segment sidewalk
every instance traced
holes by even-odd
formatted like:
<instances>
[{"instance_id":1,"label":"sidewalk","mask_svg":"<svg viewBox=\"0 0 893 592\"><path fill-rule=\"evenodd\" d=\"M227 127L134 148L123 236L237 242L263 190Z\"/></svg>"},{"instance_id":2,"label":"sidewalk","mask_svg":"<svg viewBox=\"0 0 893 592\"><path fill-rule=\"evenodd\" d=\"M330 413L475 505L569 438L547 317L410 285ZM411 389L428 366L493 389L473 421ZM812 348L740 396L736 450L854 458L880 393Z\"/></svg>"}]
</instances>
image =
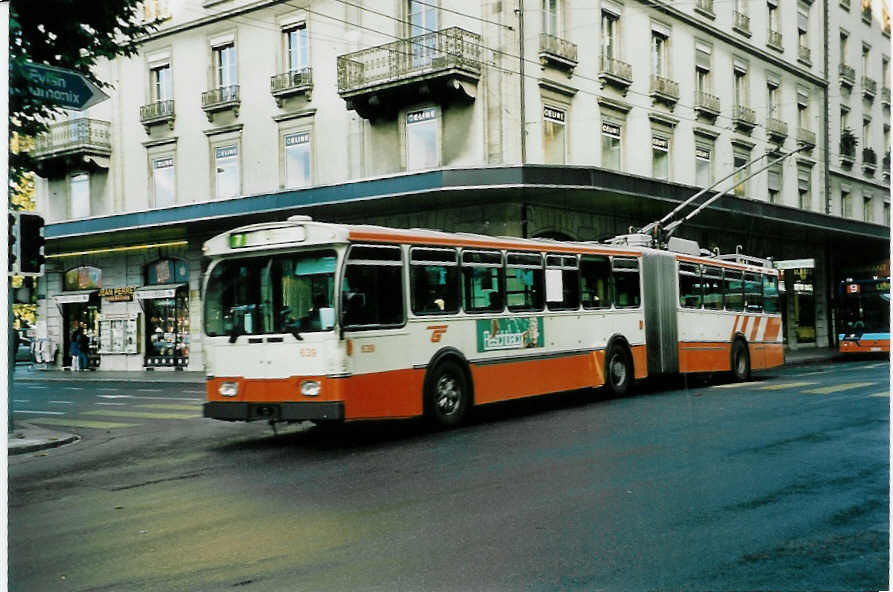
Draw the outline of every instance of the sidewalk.
<instances>
[{"instance_id":1,"label":"sidewalk","mask_svg":"<svg viewBox=\"0 0 893 592\"><path fill-rule=\"evenodd\" d=\"M192 371L107 371L73 372L55 369L49 370L40 370L30 367L18 366L13 379L18 382L35 381L81 381L90 383L99 382L156 382L194 384L202 384L206 381L204 373ZM79 440L78 436L52 431L22 422L16 421L16 431L8 436L9 455L20 454L63 445ZM836 348L810 348L785 351L785 365L797 365L830 362L839 356Z\"/></svg>"}]
</instances>

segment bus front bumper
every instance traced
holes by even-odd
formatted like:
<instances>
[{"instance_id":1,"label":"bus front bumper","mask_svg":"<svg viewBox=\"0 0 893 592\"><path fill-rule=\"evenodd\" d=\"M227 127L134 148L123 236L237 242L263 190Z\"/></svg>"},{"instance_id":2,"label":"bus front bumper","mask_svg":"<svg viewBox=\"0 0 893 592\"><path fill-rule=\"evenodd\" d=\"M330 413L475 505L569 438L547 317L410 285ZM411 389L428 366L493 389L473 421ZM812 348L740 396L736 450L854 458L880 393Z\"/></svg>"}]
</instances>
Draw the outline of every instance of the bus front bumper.
<instances>
[{"instance_id":1,"label":"bus front bumper","mask_svg":"<svg viewBox=\"0 0 893 592\"><path fill-rule=\"evenodd\" d=\"M320 420L344 420L344 405L342 401L328 402L290 402L268 403L234 402L206 402L203 406L203 417L229 421L251 421L262 420L285 421Z\"/></svg>"}]
</instances>

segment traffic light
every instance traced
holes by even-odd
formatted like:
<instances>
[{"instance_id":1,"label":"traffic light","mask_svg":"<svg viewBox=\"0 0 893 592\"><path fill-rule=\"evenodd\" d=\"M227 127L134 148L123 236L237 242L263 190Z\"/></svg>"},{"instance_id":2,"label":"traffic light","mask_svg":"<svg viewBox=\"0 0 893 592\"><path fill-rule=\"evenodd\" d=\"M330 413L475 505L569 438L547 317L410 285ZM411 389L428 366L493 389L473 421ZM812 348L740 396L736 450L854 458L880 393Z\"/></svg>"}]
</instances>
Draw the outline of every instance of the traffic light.
<instances>
[{"instance_id":1,"label":"traffic light","mask_svg":"<svg viewBox=\"0 0 893 592\"><path fill-rule=\"evenodd\" d=\"M45 258L44 253L44 246L45 240L43 234L44 220L40 215L26 212L19 212L19 234L20 250L19 265L20 275L43 275Z\"/></svg>"},{"instance_id":2,"label":"traffic light","mask_svg":"<svg viewBox=\"0 0 893 592\"><path fill-rule=\"evenodd\" d=\"M19 252L20 242L16 239L19 235L19 227L18 229L19 216L17 212L8 212L8 239L9 243L8 252L8 272L15 275L19 270L18 259L19 261Z\"/></svg>"}]
</instances>

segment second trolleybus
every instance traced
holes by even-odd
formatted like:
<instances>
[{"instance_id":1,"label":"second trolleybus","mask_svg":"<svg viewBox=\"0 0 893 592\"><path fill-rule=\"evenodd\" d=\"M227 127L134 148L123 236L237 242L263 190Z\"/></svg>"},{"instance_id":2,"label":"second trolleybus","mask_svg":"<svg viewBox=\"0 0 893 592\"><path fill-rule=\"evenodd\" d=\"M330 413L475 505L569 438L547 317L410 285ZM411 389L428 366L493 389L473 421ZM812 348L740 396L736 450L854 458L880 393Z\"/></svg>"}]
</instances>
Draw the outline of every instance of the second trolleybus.
<instances>
[{"instance_id":1,"label":"second trolleybus","mask_svg":"<svg viewBox=\"0 0 893 592\"><path fill-rule=\"evenodd\" d=\"M626 235L606 244L529 239L316 222L302 215L283 222L252 225L223 233L205 243L204 254L210 259L204 280L204 357L208 380L204 416L229 421L354 420L427 416L446 427L460 423L474 405L603 385L615 395L625 394L634 380L667 373L731 372L737 380L746 380L752 371L784 364L780 315L778 309L778 272L766 261L742 255L710 255L689 241L671 239L669 250L644 247L644 235Z\"/></svg>"}]
</instances>

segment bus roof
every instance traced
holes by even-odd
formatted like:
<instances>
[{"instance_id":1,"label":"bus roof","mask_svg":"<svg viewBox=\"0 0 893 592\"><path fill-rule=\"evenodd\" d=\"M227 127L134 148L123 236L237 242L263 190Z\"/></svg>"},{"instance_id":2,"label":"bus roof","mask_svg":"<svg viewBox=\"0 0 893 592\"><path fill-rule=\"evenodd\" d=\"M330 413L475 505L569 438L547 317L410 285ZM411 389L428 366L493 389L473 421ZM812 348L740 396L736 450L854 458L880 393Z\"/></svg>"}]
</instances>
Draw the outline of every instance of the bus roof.
<instances>
[{"instance_id":1,"label":"bus roof","mask_svg":"<svg viewBox=\"0 0 893 592\"><path fill-rule=\"evenodd\" d=\"M351 242L402 243L414 245L445 246L488 249L531 250L559 253L570 253L639 256L647 252L668 252L648 247L607 245L602 243L578 241L560 241L552 239L536 238L531 239L417 228L406 229L371 225L329 223L314 221L307 216L294 216L285 221L250 225L234 229L220 234L207 241L204 246L205 256L212 256L272 249L284 249L317 244L342 244ZM710 256L699 256L675 253L677 260L743 270L777 273L774 269L739 263Z\"/></svg>"}]
</instances>

